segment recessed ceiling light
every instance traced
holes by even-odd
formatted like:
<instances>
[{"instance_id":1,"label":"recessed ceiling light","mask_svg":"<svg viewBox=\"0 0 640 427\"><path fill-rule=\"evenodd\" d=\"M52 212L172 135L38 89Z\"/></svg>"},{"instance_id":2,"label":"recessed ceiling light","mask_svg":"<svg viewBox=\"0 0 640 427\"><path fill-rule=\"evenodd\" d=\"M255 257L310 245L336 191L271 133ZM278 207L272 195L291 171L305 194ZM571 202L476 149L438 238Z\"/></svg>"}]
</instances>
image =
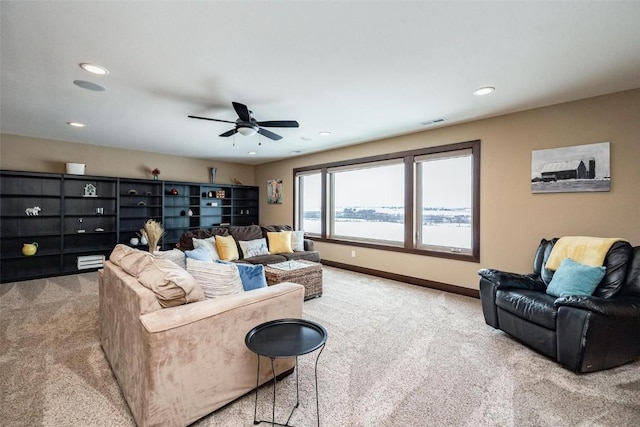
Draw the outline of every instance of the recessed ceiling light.
<instances>
[{"instance_id":1,"label":"recessed ceiling light","mask_svg":"<svg viewBox=\"0 0 640 427\"><path fill-rule=\"evenodd\" d=\"M291 151L290 154L295 155L300 154L303 152L299 150L294 150L296 151Z\"/></svg>"},{"instance_id":2,"label":"recessed ceiling light","mask_svg":"<svg viewBox=\"0 0 640 427\"><path fill-rule=\"evenodd\" d=\"M489 94L495 91L495 89L496 88L487 86L488 87L482 87L477 89L472 93L475 95L480 96Z\"/></svg>"},{"instance_id":3,"label":"recessed ceiling light","mask_svg":"<svg viewBox=\"0 0 640 427\"><path fill-rule=\"evenodd\" d=\"M82 128L86 126L85 124L78 122L67 122L68 125L75 127Z\"/></svg>"},{"instance_id":4,"label":"recessed ceiling light","mask_svg":"<svg viewBox=\"0 0 640 427\"><path fill-rule=\"evenodd\" d=\"M106 89L105 87L94 83L82 80L75 80L73 83L77 86L82 88L85 89L98 92L105 91Z\"/></svg>"},{"instance_id":5,"label":"recessed ceiling light","mask_svg":"<svg viewBox=\"0 0 640 427\"><path fill-rule=\"evenodd\" d=\"M246 154L251 155L255 155L258 154L254 151L250 151Z\"/></svg>"},{"instance_id":6,"label":"recessed ceiling light","mask_svg":"<svg viewBox=\"0 0 640 427\"><path fill-rule=\"evenodd\" d=\"M446 121L446 119L444 118L436 118L438 119L433 119L421 122L419 124L423 126L427 126L442 123Z\"/></svg>"},{"instance_id":7,"label":"recessed ceiling light","mask_svg":"<svg viewBox=\"0 0 640 427\"><path fill-rule=\"evenodd\" d=\"M83 69L91 73L99 75L104 75L109 74L109 71L105 68L101 66L93 64L87 63L82 63L78 65Z\"/></svg>"},{"instance_id":8,"label":"recessed ceiling light","mask_svg":"<svg viewBox=\"0 0 640 427\"><path fill-rule=\"evenodd\" d=\"M329 131L320 131L319 134L321 136L327 136L331 135L331 132Z\"/></svg>"}]
</instances>

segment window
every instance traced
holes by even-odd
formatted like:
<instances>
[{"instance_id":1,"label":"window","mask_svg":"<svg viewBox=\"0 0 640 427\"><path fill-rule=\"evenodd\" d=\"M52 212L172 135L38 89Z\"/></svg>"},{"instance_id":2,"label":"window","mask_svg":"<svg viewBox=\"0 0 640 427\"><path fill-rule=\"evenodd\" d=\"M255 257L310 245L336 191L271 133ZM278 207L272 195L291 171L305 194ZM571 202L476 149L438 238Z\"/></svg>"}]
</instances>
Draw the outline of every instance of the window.
<instances>
[{"instance_id":1,"label":"window","mask_svg":"<svg viewBox=\"0 0 640 427\"><path fill-rule=\"evenodd\" d=\"M472 216L473 190L472 181L473 169L472 154L471 150L459 150L422 156L416 159L417 186L416 221L417 240L419 248L438 250L448 250L455 253L471 253L472 247Z\"/></svg>"},{"instance_id":2,"label":"window","mask_svg":"<svg viewBox=\"0 0 640 427\"><path fill-rule=\"evenodd\" d=\"M322 241L479 262L479 218L480 140L441 146L295 169L296 221L294 225Z\"/></svg>"},{"instance_id":3,"label":"window","mask_svg":"<svg viewBox=\"0 0 640 427\"><path fill-rule=\"evenodd\" d=\"M331 182L331 189L332 201L330 220L330 235L335 238L350 238L355 240L380 241L402 245L404 238L404 164L398 160L368 163L328 169Z\"/></svg>"},{"instance_id":4,"label":"window","mask_svg":"<svg viewBox=\"0 0 640 427\"><path fill-rule=\"evenodd\" d=\"M322 176L320 171L312 171L307 173L299 174L296 178L296 200L298 219L296 222L298 229L303 230L307 233L320 236L321 234L322 182L321 180Z\"/></svg>"}]
</instances>

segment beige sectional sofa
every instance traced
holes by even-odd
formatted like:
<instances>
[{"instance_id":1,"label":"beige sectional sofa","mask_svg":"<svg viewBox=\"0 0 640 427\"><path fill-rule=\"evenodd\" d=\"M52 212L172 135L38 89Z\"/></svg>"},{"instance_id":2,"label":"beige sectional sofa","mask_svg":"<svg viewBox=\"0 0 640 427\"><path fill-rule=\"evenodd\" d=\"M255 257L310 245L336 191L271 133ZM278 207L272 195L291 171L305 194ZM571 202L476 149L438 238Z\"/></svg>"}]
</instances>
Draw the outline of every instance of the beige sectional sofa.
<instances>
[{"instance_id":1,"label":"beige sectional sofa","mask_svg":"<svg viewBox=\"0 0 640 427\"><path fill-rule=\"evenodd\" d=\"M187 286L174 286L182 274L179 270L166 272L167 281L157 275L172 263L165 259L157 263L161 268L152 269L141 266L138 261L125 266L133 275L126 272L112 254L99 275L101 345L137 424L141 426L186 426L254 389L256 384L257 355L248 350L244 341L246 333L258 324L280 318L302 318L304 287L293 283L284 283L238 294L203 300L201 290ZM278 359L275 366L277 375L292 371L295 359ZM272 379L269 359L261 358L260 384ZM159 298L159 293L171 294L169 299ZM246 413L247 422L253 418L253 413Z\"/></svg>"}]
</instances>

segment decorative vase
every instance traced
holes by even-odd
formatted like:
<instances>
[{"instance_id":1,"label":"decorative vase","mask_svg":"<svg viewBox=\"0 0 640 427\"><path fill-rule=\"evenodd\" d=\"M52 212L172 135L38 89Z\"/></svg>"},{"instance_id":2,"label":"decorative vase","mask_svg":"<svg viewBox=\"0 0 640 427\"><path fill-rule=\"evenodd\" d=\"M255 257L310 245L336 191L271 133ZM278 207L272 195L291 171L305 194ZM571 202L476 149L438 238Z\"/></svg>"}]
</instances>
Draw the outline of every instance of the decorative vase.
<instances>
[{"instance_id":1,"label":"decorative vase","mask_svg":"<svg viewBox=\"0 0 640 427\"><path fill-rule=\"evenodd\" d=\"M187 214L189 217L193 216L193 212L190 208L187 212Z\"/></svg>"},{"instance_id":2,"label":"decorative vase","mask_svg":"<svg viewBox=\"0 0 640 427\"><path fill-rule=\"evenodd\" d=\"M38 242L34 242L32 243L27 243L23 244L22 253L26 256L32 256L36 254L38 246Z\"/></svg>"},{"instance_id":3,"label":"decorative vase","mask_svg":"<svg viewBox=\"0 0 640 427\"><path fill-rule=\"evenodd\" d=\"M158 179L158 175L153 175L153 180L157 181Z\"/></svg>"}]
</instances>

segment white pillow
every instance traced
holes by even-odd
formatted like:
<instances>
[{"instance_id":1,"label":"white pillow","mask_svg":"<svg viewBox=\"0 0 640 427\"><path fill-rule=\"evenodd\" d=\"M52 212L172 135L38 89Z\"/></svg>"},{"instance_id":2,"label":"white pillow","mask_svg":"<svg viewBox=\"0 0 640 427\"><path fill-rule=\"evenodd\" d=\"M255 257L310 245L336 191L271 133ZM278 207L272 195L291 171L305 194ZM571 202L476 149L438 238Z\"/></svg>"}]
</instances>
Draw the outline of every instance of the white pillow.
<instances>
[{"instance_id":1,"label":"white pillow","mask_svg":"<svg viewBox=\"0 0 640 427\"><path fill-rule=\"evenodd\" d=\"M161 251L156 251L153 253L156 257L161 258L167 259L172 261L182 268L186 270L186 254L182 251L178 249L171 249L173 250Z\"/></svg>"},{"instance_id":2,"label":"white pillow","mask_svg":"<svg viewBox=\"0 0 640 427\"><path fill-rule=\"evenodd\" d=\"M261 255L269 255L269 250L267 246L267 243L265 238L258 239L249 241L238 241L243 254L243 258L248 258Z\"/></svg>"},{"instance_id":3,"label":"white pillow","mask_svg":"<svg viewBox=\"0 0 640 427\"><path fill-rule=\"evenodd\" d=\"M204 247L211 255L211 260L214 261L220 259L217 249L215 236L204 239L192 238L194 248Z\"/></svg>"},{"instance_id":4,"label":"white pillow","mask_svg":"<svg viewBox=\"0 0 640 427\"><path fill-rule=\"evenodd\" d=\"M204 292L205 297L209 299L221 296L242 293L244 290L237 266L232 263L225 264L200 261L191 258L187 258L186 262L187 266L187 270L201 286Z\"/></svg>"},{"instance_id":5,"label":"white pillow","mask_svg":"<svg viewBox=\"0 0 640 427\"><path fill-rule=\"evenodd\" d=\"M292 231L291 238L291 244L293 251L304 251L304 231Z\"/></svg>"}]
</instances>

